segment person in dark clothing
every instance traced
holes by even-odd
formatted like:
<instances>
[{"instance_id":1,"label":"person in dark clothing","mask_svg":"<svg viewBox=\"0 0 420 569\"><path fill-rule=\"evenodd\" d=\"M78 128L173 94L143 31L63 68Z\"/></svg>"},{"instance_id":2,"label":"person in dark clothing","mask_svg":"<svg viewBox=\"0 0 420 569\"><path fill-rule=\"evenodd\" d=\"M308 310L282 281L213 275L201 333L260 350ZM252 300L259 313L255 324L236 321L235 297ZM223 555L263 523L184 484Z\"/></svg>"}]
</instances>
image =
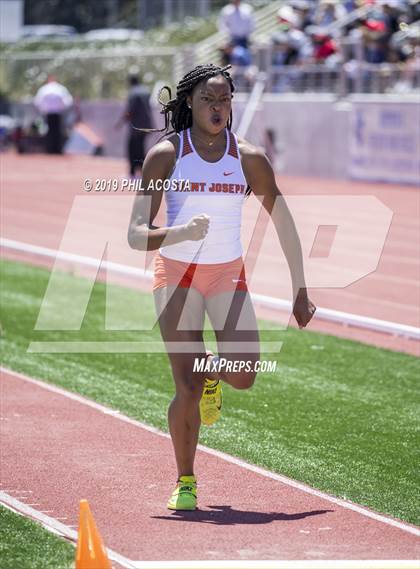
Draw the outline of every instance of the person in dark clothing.
<instances>
[{"instance_id":1,"label":"person in dark clothing","mask_svg":"<svg viewBox=\"0 0 420 569\"><path fill-rule=\"evenodd\" d=\"M146 87L141 84L137 76L130 75L128 79L130 89L125 110L118 124L124 122L128 122L129 126L129 131L127 141L127 154L129 165L130 176L135 176L137 170L142 168L145 156L145 141L147 134L137 129L147 129L153 127L152 115L149 102L150 94Z\"/></svg>"},{"instance_id":2,"label":"person in dark clothing","mask_svg":"<svg viewBox=\"0 0 420 569\"><path fill-rule=\"evenodd\" d=\"M47 126L48 128L46 136L46 144L47 152L51 154L61 154L63 144L62 140L62 136L61 113L50 113L46 115Z\"/></svg>"}]
</instances>

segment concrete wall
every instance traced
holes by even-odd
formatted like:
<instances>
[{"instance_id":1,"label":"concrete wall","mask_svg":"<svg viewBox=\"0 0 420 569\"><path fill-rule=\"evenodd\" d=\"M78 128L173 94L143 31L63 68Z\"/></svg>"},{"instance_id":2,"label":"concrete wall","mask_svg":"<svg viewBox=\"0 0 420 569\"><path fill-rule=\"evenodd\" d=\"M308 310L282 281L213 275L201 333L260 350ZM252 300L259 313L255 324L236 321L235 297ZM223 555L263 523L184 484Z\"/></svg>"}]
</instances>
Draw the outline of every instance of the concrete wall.
<instances>
[{"instance_id":1,"label":"concrete wall","mask_svg":"<svg viewBox=\"0 0 420 569\"><path fill-rule=\"evenodd\" d=\"M256 144L264 144L263 130L269 129L274 132L275 146L273 161L277 170L286 174L344 178L346 176L348 157L348 130L350 105L345 102L337 102L334 97L327 95L310 96L301 94L292 96L284 95L265 95L259 110L248 131L247 138ZM242 114L244 103L238 96L238 115Z\"/></svg>"},{"instance_id":2,"label":"concrete wall","mask_svg":"<svg viewBox=\"0 0 420 569\"><path fill-rule=\"evenodd\" d=\"M266 130L274 132L275 145L270 157L277 171L285 174L339 178L355 178L364 180L393 182L420 185L420 108L418 95L354 95L346 99L338 100L332 95L297 94L293 95L265 94L245 137L250 141L266 147ZM247 100L245 95L235 95L235 126L239 125Z\"/></svg>"}]
</instances>

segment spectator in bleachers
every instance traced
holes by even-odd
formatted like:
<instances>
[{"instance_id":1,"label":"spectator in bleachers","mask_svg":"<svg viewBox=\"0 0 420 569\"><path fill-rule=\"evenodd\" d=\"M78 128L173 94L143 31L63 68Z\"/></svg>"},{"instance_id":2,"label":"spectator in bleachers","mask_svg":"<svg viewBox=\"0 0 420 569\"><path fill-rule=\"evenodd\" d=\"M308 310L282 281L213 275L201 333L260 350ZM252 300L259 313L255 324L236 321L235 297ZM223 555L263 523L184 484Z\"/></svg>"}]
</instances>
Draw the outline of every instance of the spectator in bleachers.
<instances>
[{"instance_id":1,"label":"spectator in bleachers","mask_svg":"<svg viewBox=\"0 0 420 569\"><path fill-rule=\"evenodd\" d=\"M272 64L273 68L272 85L272 90L275 92L284 92L290 90L290 88L299 78L299 72L296 68L290 72L287 68L287 66L296 65L299 63L299 51L291 45L287 31L280 31L273 35L272 40Z\"/></svg>"},{"instance_id":2,"label":"spectator in bleachers","mask_svg":"<svg viewBox=\"0 0 420 569\"><path fill-rule=\"evenodd\" d=\"M358 5L357 4L357 0L344 0L343 3L344 8L345 8L348 13L356 9L357 9Z\"/></svg>"},{"instance_id":3,"label":"spectator in bleachers","mask_svg":"<svg viewBox=\"0 0 420 569\"><path fill-rule=\"evenodd\" d=\"M272 65L279 67L286 65L294 65L298 62L299 56L299 51L290 44L289 39L287 32L282 31L273 35L272 40Z\"/></svg>"},{"instance_id":4,"label":"spectator in bleachers","mask_svg":"<svg viewBox=\"0 0 420 569\"><path fill-rule=\"evenodd\" d=\"M383 63L387 61L388 49L388 43L386 40L386 27L384 22L375 20L367 20L365 24L365 28L363 36L363 47L364 61L368 63L377 64Z\"/></svg>"},{"instance_id":5,"label":"spectator in bleachers","mask_svg":"<svg viewBox=\"0 0 420 569\"><path fill-rule=\"evenodd\" d=\"M313 62L319 64L328 64L331 66L336 65L339 61L339 49L336 41L330 34L325 31L325 29L317 26L311 26L307 28L307 33L311 36L313 50L312 55Z\"/></svg>"},{"instance_id":6,"label":"spectator in bleachers","mask_svg":"<svg viewBox=\"0 0 420 569\"><path fill-rule=\"evenodd\" d=\"M390 0L382 3L383 20L385 25L388 37L390 38L392 34L393 34L399 31L400 18L403 11L401 3Z\"/></svg>"},{"instance_id":7,"label":"spectator in bleachers","mask_svg":"<svg viewBox=\"0 0 420 569\"><path fill-rule=\"evenodd\" d=\"M255 28L255 22L253 8L249 5L240 1L242 0L231 0L231 2L222 8L219 18L219 31L224 32L229 34L230 39L229 43L233 46L241 46L245 48L249 48L249 39L251 34Z\"/></svg>"},{"instance_id":8,"label":"spectator in bleachers","mask_svg":"<svg viewBox=\"0 0 420 569\"><path fill-rule=\"evenodd\" d=\"M297 16L299 21L297 27L304 31L309 26L313 24L312 12L314 7L313 3L306 0L290 0L289 5L294 11Z\"/></svg>"},{"instance_id":9,"label":"spectator in bleachers","mask_svg":"<svg viewBox=\"0 0 420 569\"><path fill-rule=\"evenodd\" d=\"M407 11L408 17L408 21L412 22L416 21L420 19L420 1L418 0L409 0L408 2Z\"/></svg>"},{"instance_id":10,"label":"spectator in bleachers","mask_svg":"<svg viewBox=\"0 0 420 569\"><path fill-rule=\"evenodd\" d=\"M411 76L417 75L417 79L409 84L414 85L419 83L418 73L419 69L418 40L416 56L407 42L395 42L393 38L401 36L401 24L408 26L420 18L420 0L349 0L345 1L331 0L290 0L281 6L277 13L279 29L271 38L273 77L272 85L276 91L285 91L292 82L294 91L300 84L304 90L308 83L306 75L316 77L322 72L309 68L305 69L306 64L316 63L332 69L333 75L329 76L338 79L338 64L344 65L348 87L369 91L376 88L386 90L398 80L398 69L380 68L379 65L386 63L403 64L407 61L411 67ZM364 6L364 12L360 13L358 19L348 13ZM317 80L310 79L309 83L316 88ZM337 23L333 31L329 30L329 25ZM390 73L394 73L390 80L386 79ZM290 65L299 67L289 69Z\"/></svg>"},{"instance_id":11,"label":"spectator in bleachers","mask_svg":"<svg viewBox=\"0 0 420 569\"><path fill-rule=\"evenodd\" d=\"M303 63L309 59L312 55L312 46L309 36L299 28L300 22L299 17L295 10L290 6L285 5L278 10L277 15L278 21L280 25L280 31L287 34L289 46L297 52L297 57L295 63Z\"/></svg>"},{"instance_id":12,"label":"spectator in bleachers","mask_svg":"<svg viewBox=\"0 0 420 569\"><path fill-rule=\"evenodd\" d=\"M231 75L235 82L235 86L240 90L246 91L250 91L258 73L258 68L252 64L250 49L239 45L234 46L229 44L221 49L221 62L222 66L228 65L232 65Z\"/></svg>"},{"instance_id":13,"label":"spectator in bleachers","mask_svg":"<svg viewBox=\"0 0 420 569\"><path fill-rule=\"evenodd\" d=\"M277 17L279 24L279 31L274 34L271 39L272 53L272 64L274 67L273 90L277 92L282 92L290 90L290 87L296 88L300 81L302 74L298 68L286 69L282 68L286 66L297 66L302 65L311 61L313 51L310 37L299 27L303 25L303 21L295 1L293 4L285 5L280 8L277 13Z\"/></svg>"},{"instance_id":14,"label":"spectator in bleachers","mask_svg":"<svg viewBox=\"0 0 420 569\"><path fill-rule=\"evenodd\" d=\"M404 63L402 71L402 76L400 81L396 86L396 90L400 92L420 88L420 26L416 28L407 30L403 35L400 47L400 52L403 58Z\"/></svg>"},{"instance_id":15,"label":"spectator in bleachers","mask_svg":"<svg viewBox=\"0 0 420 569\"><path fill-rule=\"evenodd\" d=\"M242 46L234 46L230 44L221 49L222 55L222 62L224 66L229 64L233 66L246 67L251 64L251 55L249 49L245 48Z\"/></svg>"},{"instance_id":16,"label":"spectator in bleachers","mask_svg":"<svg viewBox=\"0 0 420 569\"><path fill-rule=\"evenodd\" d=\"M314 14L313 21L315 25L322 26L327 26L331 24L344 17L347 13L346 9L343 5L339 0L320 0L317 8Z\"/></svg>"}]
</instances>

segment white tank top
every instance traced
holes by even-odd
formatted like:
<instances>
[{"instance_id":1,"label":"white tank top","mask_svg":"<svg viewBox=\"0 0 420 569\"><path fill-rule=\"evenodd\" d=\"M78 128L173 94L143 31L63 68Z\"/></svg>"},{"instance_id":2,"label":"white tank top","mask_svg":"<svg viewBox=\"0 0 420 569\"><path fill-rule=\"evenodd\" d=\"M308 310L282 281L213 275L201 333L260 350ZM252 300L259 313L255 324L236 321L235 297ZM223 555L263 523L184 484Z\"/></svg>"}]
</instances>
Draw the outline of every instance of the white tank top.
<instances>
[{"instance_id":1,"label":"white tank top","mask_svg":"<svg viewBox=\"0 0 420 569\"><path fill-rule=\"evenodd\" d=\"M225 128L227 142L224 155L219 161L212 163L201 158L193 146L189 129L181 132L178 156L171 178L166 183L169 188L165 193L168 226L186 224L193 216L204 213L210 217L209 230L205 239L198 241L190 240L160 248L160 253L165 257L185 262L209 264L229 262L242 256L242 249L240 235L242 209L247 183L242 168L236 136Z\"/></svg>"}]
</instances>

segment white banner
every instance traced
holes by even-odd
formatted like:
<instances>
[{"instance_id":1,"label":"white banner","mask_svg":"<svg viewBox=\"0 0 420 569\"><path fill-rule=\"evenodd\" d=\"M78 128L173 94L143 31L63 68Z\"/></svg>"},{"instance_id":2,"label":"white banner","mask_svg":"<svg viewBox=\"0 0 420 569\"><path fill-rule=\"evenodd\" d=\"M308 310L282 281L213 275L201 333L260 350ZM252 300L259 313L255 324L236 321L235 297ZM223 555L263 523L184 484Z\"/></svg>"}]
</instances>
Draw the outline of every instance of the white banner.
<instances>
[{"instance_id":1,"label":"white banner","mask_svg":"<svg viewBox=\"0 0 420 569\"><path fill-rule=\"evenodd\" d=\"M420 108L418 102L395 102L353 101L350 119L349 164L349 177L366 180L416 184L420 184Z\"/></svg>"}]
</instances>

